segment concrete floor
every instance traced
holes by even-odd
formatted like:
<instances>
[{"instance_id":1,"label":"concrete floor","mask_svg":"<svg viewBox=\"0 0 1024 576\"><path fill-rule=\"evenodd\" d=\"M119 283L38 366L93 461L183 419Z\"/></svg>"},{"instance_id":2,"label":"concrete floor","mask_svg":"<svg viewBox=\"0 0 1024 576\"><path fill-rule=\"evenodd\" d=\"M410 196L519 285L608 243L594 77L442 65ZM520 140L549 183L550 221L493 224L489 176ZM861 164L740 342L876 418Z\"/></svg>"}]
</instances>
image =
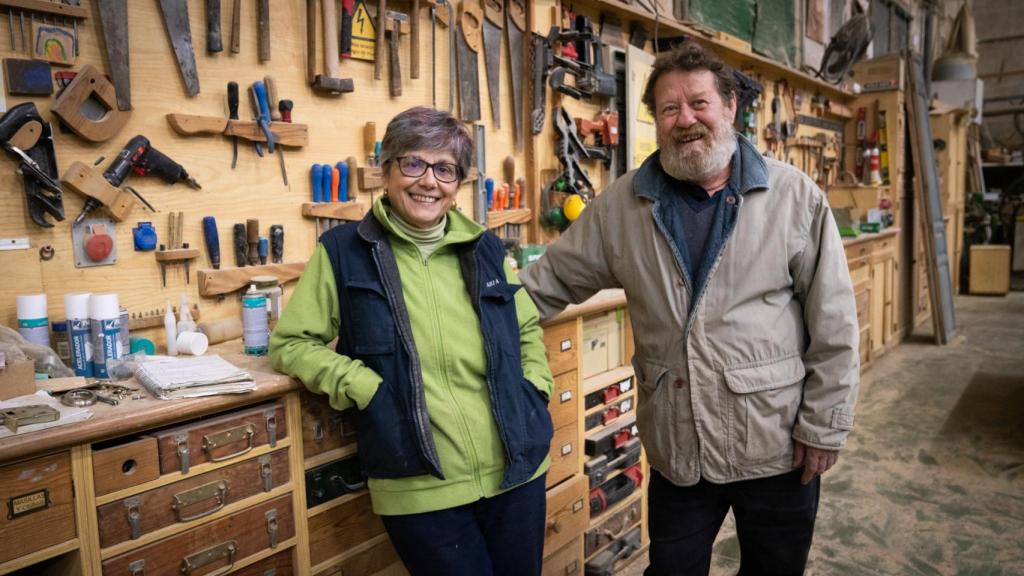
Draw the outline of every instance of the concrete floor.
<instances>
[{"instance_id":1,"label":"concrete floor","mask_svg":"<svg viewBox=\"0 0 1024 576\"><path fill-rule=\"evenodd\" d=\"M811 575L1024 575L1024 293L1016 292L1004 298L957 297L956 313L960 336L949 346L939 347L932 343L928 324L898 347L877 360L863 375L857 410L856 428L834 469L824 476L816 533L806 574ZM734 575L739 567L739 549L730 515L718 537L711 575ZM619 572L624 576L640 576L647 564L646 553Z\"/></svg>"}]
</instances>

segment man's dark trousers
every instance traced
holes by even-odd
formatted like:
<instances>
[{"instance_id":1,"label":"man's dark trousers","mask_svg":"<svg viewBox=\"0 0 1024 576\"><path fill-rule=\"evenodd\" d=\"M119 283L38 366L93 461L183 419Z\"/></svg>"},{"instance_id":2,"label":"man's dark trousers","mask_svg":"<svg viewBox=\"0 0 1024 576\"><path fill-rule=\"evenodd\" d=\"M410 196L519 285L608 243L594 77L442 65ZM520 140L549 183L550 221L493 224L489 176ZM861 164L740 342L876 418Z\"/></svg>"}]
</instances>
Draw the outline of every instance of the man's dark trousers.
<instances>
[{"instance_id":1,"label":"man's dark trousers","mask_svg":"<svg viewBox=\"0 0 1024 576\"><path fill-rule=\"evenodd\" d=\"M545 532L545 513L546 507L545 474L506 492L465 505L427 513L382 517L386 529L398 553L409 572L414 576L540 576Z\"/></svg>"},{"instance_id":2,"label":"man's dark trousers","mask_svg":"<svg viewBox=\"0 0 1024 576\"><path fill-rule=\"evenodd\" d=\"M644 576L676 576L707 575L710 569L714 540L730 507L734 514L741 555L740 576L781 575L803 575L811 543L820 491L820 478L816 477L807 485L800 485L802 469L776 476L717 485L702 479L692 487L677 487L652 468L650 476L648 503L650 546L650 564Z\"/></svg>"}]
</instances>

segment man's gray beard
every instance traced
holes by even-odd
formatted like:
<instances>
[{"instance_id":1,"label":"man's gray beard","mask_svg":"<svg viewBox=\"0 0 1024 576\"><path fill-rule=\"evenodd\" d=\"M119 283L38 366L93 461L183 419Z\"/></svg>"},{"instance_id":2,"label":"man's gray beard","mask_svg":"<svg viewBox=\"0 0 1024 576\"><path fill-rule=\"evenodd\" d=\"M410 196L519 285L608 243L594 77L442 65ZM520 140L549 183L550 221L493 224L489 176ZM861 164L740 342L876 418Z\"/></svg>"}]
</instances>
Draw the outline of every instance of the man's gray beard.
<instances>
[{"instance_id":1,"label":"man's gray beard","mask_svg":"<svg viewBox=\"0 0 1024 576\"><path fill-rule=\"evenodd\" d=\"M659 133L657 141L660 152L660 160L663 170L669 175L678 180L697 183L704 182L718 175L728 166L737 147L737 142L734 128L727 122L723 122L718 132L712 134L712 145L710 150L685 155L674 152L676 143L671 135L667 136L668 142Z\"/></svg>"}]
</instances>

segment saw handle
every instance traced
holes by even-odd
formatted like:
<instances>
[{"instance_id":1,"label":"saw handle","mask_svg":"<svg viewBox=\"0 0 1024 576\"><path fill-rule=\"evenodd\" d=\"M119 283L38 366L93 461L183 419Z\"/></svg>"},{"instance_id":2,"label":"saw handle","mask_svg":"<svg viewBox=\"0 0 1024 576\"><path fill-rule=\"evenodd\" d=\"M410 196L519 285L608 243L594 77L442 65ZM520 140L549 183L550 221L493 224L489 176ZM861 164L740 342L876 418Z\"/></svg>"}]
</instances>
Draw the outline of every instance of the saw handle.
<instances>
[{"instance_id":1,"label":"saw handle","mask_svg":"<svg viewBox=\"0 0 1024 576\"><path fill-rule=\"evenodd\" d=\"M483 15L480 6L474 2L469 0L463 0L460 5L459 11L459 25L466 43L469 48L475 53L479 53L481 42L481 30Z\"/></svg>"}]
</instances>

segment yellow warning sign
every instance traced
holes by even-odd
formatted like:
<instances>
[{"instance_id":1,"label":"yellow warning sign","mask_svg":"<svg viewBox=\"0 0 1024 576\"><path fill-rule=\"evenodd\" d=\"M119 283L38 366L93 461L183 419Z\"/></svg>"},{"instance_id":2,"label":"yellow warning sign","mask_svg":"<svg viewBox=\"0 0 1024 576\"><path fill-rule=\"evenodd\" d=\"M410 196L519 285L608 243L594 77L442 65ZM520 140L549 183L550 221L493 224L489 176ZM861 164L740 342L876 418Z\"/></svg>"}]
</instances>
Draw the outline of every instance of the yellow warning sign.
<instances>
[{"instance_id":1,"label":"yellow warning sign","mask_svg":"<svg viewBox=\"0 0 1024 576\"><path fill-rule=\"evenodd\" d=\"M356 4L353 15L352 26L352 58L370 61L374 61L374 57L376 38L376 33L374 23L366 7L364 2L361 1Z\"/></svg>"}]
</instances>

